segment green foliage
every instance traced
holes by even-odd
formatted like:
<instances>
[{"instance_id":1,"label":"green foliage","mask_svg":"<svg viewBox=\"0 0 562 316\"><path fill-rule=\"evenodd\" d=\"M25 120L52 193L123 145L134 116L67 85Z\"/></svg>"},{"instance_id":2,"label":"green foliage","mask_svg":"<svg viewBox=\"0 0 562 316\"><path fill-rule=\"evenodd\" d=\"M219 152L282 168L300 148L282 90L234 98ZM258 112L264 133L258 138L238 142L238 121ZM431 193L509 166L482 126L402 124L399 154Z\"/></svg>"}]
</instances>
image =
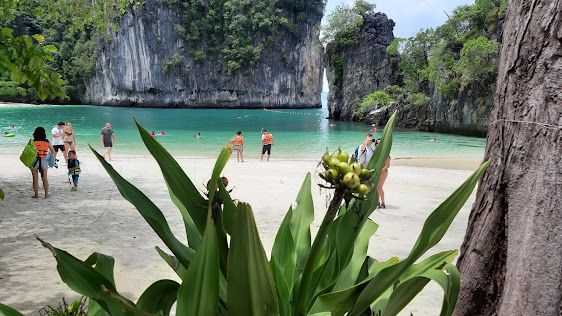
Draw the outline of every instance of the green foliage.
<instances>
[{"instance_id":1,"label":"green foliage","mask_svg":"<svg viewBox=\"0 0 562 316\"><path fill-rule=\"evenodd\" d=\"M339 4L326 18L326 22L324 26L322 26L322 33L321 40L325 43L335 40L338 44L345 45L354 42L353 36L361 27L365 15L373 13L376 5L363 0L355 0L353 6L349 6L346 4Z\"/></svg>"},{"instance_id":2,"label":"green foliage","mask_svg":"<svg viewBox=\"0 0 562 316\"><path fill-rule=\"evenodd\" d=\"M417 93L412 93L407 95L406 101L407 103L412 105L415 107L419 107L426 106L428 105L430 101L430 97L423 93L419 92Z\"/></svg>"},{"instance_id":3,"label":"green foliage","mask_svg":"<svg viewBox=\"0 0 562 316\"><path fill-rule=\"evenodd\" d=\"M330 63L333 68L334 76L334 84L339 87L341 87L343 83L343 60L341 56L334 54L330 56Z\"/></svg>"},{"instance_id":4,"label":"green foliage","mask_svg":"<svg viewBox=\"0 0 562 316\"><path fill-rule=\"evenodd\" d=\"M499 49L499 43L491 40L483 36L478 37L478 38L467 41L463 47L460 58L457 64L457 72L461 75L461 79L468 82L477 81L482 83L495 79L497 68L497 56Z\"/></svg>"},{"instance_id":5,"label":"green foliage","mask_svg":"<svg viewBox=\"0 0 562 316\"><path fill-rule=\"evenodd\" d=\"M178 53L174 53L171 57L170 60L163 60L161 64L163 74L168 72L174 69L178 70L184 58L184 56Z\"/></svg>"},{"instance_id":6,"label":"green foliage","mask_svg":"<svg viewBox=\"0 0 562 316\"><path fill-rule=\"evenodd\" d=\"M262 51L265 49L270 52L280 39L283 32L292 34L292 38L284 38L284 40L295 41L299 39L299 23L305 22L309 18L319 18L323 13L324 2L320 0L213 0L206 1L195 0L167 0L168 4L174 8L181 7L182 24L174 26L177 35L189 42L192 48L204 52L198 56L200 62L211 56L226 67L228 74L232 76L240 71L252 66L262 57Z\"/></svg>"},{"instance_id":7,"label":"green foliage","mask_svg":"<svg viewBox=\"0 0 562 316\"><path fill-rule=\"evenodd\" d=\"M0 27L0 74L9 74L12 81L21 84L25 84L30 87L35 88L38 92L38 96L41 100L45 100L49 95L65 98L62 86L64 82L59 74L44 67L45 60L54 61L53 54L57 49L52 45L44 45L45 40L43 36L38 34L32 36L24 35L13 37L13 29Z\"/></svg>"},{"instance_id":8,"label":"green foliage","mask_svg":"<svg viewBox=\"0 0 562 316\"><path fill-rule=\"evenodd\" d=\"M494 83L497 69L497 56L500 44L489 38L495 33L496 25L504 12L507 4L506 0L478 0L472 5L466 5L457 7L447 21L436 29L421 30L416 36L406 40L396 39L387 49L387 53L394 57L400 50L400 59L399 68L404 82L404 86L409 93L428 93L430 83L434 84L437 90L443 94L446 98L453 99L457 98L461 87L471 83L482 89Z\"/></svg>"},{"instance_id":9,"label":"green foliage","mask_svg":"<svg viewBox=\"0 0 562 316\"><path fill-rule=\"evenodd\" d=\"M419 258L440 241L458 212L470 195L489 162L481 167L428 217L413 248L405 259L392 258L386 262L378 262L367 255L368 243L378 226L368 218L376 208L378 197L376 189L359 196L343 184L346 180L331 181L335 193L313 242L310 233L314 208L311 192L311 174L307 175L296 199L298 205L289 208L276 236L269 263L259 236L251 208L245 203L232 201L220 177L231 153L229 145L221 151L203 197L170 154L137 123L143 141L160 166L171 197L183 217L188 238L186 246L173 235L163 214L150 199L123 178L96 152L92 150L112 179L125 199L132 203L174 255L170 256L158 248L158 252L181 278L181 283L169 280L160 280L151 285L141 296L136 304L119 294L114 281L114 258L97 253L82 261L45 242L41 241L54 255L61 278L71 289L90 298L89 312L98 315L169 315L171 306L177 301L176 315L306 315L318 313L361 315L370 312L370 308L385 315L395 315L432 279L444 289L444 298L441 315L451 315L460 289L460 277L452 262L458 251L453 250L435 254L416 264ZM375 186L391 149L395 113L383 131L380 144L365 168L371 171L364 176ZM0 303L0 310L8 315L22 315Z\"/></svg>"},{"instance_id":10,"label":"green foliage","mask_svg":"<svg viewBox=\"0 0 562 316\"><path fill-rule=\"evenodd\" d=\"M87 0L0 0L0 16L2 23L0 27L0 76L10 75L11 81L31 87L37 92L38 99L44 100L48 97L54 98L58 96L62 99L67 98L67 92L72 92L74 88L80 91L79 87L64 87L65 81L69 82L73 79L60 75L62 65L53 68L57 48L45 39L49 37L33 33L12 35L13 29L6 26L12 21L18 22L22 16L32 17L38 20L53 24L64 23L71 32L86 30L91 27L101 32L106 32L110 22L123 14L127 6L132 5L133 10L142 3L132 0L101 0L92 2ZM77 51L78 61L68 59L68 63L75 64L68 67L83 67L85 60L95 55L91 54L81 55ZM117 23L112 23L112 30L117 31ZM24 30L18 28L14 28L19 32Z\"/></svg>"},{"instance_id":11,"label":"green foliage","mask_svg":"<svg viewBox=\"0 0 562 316\"><path fill-rule=\"evenodd\" d=\"M2 189L0 189L0 200L4 200L4 193Z\"/></svg>"},{"instance_id":12,"label":"green foliage","mask_svg":"<svg viewBox=\"0 0 562 316\"><path fill-rule=\"evenodd\" d=\"M362 101L361 106L367 106L371 105L376 102L377 103L379 103L383 105L387 105L391 103L391 102L395 102L395 99L383 91L376 91L366 96Z\"/></svg>"}]
</instances>

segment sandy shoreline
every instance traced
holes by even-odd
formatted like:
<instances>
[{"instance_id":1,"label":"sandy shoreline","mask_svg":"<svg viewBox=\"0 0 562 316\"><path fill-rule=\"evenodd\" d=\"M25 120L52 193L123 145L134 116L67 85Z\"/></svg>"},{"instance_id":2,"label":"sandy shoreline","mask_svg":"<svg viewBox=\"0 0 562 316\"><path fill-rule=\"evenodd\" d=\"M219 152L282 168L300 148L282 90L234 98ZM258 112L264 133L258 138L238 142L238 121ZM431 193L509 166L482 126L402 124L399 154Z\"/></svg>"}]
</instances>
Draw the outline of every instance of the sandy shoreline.
<instances>
[{"instance_id":1,"label":"sandy shoreline","mask_svg":"<svg viewBox=\"0 0 562 316\"><path fill-rule=\"evenodd\" d=\"M60 106L64 106L64 105L44 104L36 104L22 103L8 102L4 102L0 101L0 108L13 108L32 107L41 107Z\"/></svg>"},{"instance_id":2,"label":"sandy shoreline","mask_svg":"<svg viewBox=\"0 0 562 316\"><path fill-rule=\"evenodd\" d=\"M82 171L78 192L70 192L65 168L49 169L51 198L33 200L30 171L20 163L16 153L2 153L0 158L10 168L1 168L0 185L7 197L0 204L0 302L10 305L27 314L37 315L40 308L48 304L56 304L63 296L69 299L77 297L61 280L56 270L56 263L50 252L33 239L36 235L83 260L94 251L113 256L116 260L115 273L117 288L121 294L136 301L144 289L157 280L165 278L178 279L154 250L154 246L165 247L134 207L124 200L109 177L91 153L80 152ZM450 157L437 159L420 157L393 160L388 179L385 186L387 209L375 211L371 218L381 226L371 241L369 254L377 259L386 260L393 256L404 258L409 252L414 243L426 217L472 173L467 168L479 164L481 159L475 158L464 161ZM237 163L234 156L226 166L224 173L229 179L233 198L249 203L253 209L265 250L270 251L278 228L288 208L294 201L306 174L316 170L316 162L311 160L274 160L261 163L254 158L242 163ZM167 218L172 230L183 241L185 237L181 216L171 201L159 169L153 158L115 155L112 166L156 203ZM442 297L439 286L432 284L404 310L401 315L435 315L439 313ZM441 243L431 250L430 255L448 249L458 249L462 242L471 205L474 200L474 192L469 201L461 211ZM202 190L212 171L214 159L177 157L178 161L195 185ZM315 207L314 235L327 205L326 193L313 184L312 190Z\"/></svg>"}]
</instances>

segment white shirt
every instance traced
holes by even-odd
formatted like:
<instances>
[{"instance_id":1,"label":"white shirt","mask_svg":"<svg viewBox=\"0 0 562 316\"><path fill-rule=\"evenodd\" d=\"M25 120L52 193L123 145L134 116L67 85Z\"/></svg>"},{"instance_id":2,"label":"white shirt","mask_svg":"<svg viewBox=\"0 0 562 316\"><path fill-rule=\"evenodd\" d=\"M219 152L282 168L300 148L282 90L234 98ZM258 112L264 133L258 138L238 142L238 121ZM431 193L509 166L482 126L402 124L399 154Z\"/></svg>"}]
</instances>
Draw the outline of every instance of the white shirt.
<instances>
[{"instance_id":1,"label":"white shirt","mask_svg":"<svg viewBox=\"0 0 562 316\"><path fill-rule=\"evenodd\" d=\"M366 147L362 152L360 147L364 145L362 143L359 148L358 157L357 156L357 161L365 167L367 166L374 152L372 148L370 146Z\"/></svg>"},{"instance_id":2,"label":"white shirt","mask_svg":"<svg viewBox=\"0 0 562 316\"><path fill-rule=\"evenodd\" d=\"M53 138L52 144L55 145L64 145L63 136L62 138L63 133L64 133L62 129L58 129L58 127L56 127L52 129L52 135L54 135L61 136L61 137Z\"/></svg>"}]
</instances>

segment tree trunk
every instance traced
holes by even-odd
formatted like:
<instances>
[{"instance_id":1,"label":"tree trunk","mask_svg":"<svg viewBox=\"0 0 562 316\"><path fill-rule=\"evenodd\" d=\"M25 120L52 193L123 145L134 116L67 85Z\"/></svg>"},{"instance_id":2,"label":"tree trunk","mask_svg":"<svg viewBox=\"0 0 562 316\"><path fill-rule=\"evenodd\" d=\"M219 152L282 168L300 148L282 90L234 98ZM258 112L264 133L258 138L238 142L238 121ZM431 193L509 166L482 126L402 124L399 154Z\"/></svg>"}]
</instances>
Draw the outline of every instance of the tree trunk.
<instances>
[{"instance_id":1,"label":"tree trunk","mask_svg":"<svg viewBox=\"0 0 562 316\"><path fill-rule=\"evenodd\" d=\"M562 315L562 65L562 0L511 0L503 29L503 38L499 64L496 95L488 132L485 159L491 159L491 164L481 181L471 213L466 235L457 264L462 278L461 292L454 315L536 315L547 316Z\"/></svg>"}]
</instances>

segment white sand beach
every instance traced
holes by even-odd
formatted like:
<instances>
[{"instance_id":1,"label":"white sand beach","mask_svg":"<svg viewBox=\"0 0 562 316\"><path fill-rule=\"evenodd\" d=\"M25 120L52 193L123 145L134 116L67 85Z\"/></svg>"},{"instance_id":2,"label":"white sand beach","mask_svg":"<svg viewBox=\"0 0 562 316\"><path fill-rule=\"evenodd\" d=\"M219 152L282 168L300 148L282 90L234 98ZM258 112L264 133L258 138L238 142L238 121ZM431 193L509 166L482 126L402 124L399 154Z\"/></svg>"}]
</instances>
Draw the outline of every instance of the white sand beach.
<instances>
[{"instance_id":1,"label":"white sand beach","mask_svg":"<svg viewBox=\"0 0 562 316\"><path fill-rule=\"evenodd\" d=\"M43 199L40 185L40 199L32 199L32 180L30 171L20 163L17 152L0 154L1 165L0 186L5 192L5 200L0 202L0 301L30 315L37 315L40 308L48 304L56 305L64 295L68 300L79 297L62 282L56 270L56 262L49 251L35 239L35 235L83 260L93 252L100 252L115 257L115 277L117 288L121 294L135 301L148 286L157 280L165 278L179 279L154 250L154 246L165 247L134 207L122 198L112 181L92 154L83 149L78 151L82 169L78 192L71 192L65 166L48 170L51 198ZM409 253L427 216L470 175L480 162L478 158L463 160L450 157L437 164L430 158L402 159L393 160L385 187L387 208L376 210L371 218L381 226L371 241L369 254L378 260L386 260L393 256L403 258ZM294 201L306 174L316 170L316 162L311 160L281 160L273 158L271 162L259 162L259 158L248 155L245 163L237 163L233 156L223 172L229 179L232 197L251 204L266 251L270 251L278 228L288 208ZM185 241L183 223L180 213L171 202L159 168L152 157L137 157L120 155L117 147L112 165L129 181L139 188L158 205L167 218L172 230ZM441 306L442 292L437 284L430 284L419 297L403 310L402 315L438 315ZM430 253L460 248L474 196L474 192L444 238ZM213 159L179 157L178 161L197 187L203 190L214 165ZM323 216L327 204L326 193L313 184L315 211L314 234Z\"/></svg>"}]
</instances>

